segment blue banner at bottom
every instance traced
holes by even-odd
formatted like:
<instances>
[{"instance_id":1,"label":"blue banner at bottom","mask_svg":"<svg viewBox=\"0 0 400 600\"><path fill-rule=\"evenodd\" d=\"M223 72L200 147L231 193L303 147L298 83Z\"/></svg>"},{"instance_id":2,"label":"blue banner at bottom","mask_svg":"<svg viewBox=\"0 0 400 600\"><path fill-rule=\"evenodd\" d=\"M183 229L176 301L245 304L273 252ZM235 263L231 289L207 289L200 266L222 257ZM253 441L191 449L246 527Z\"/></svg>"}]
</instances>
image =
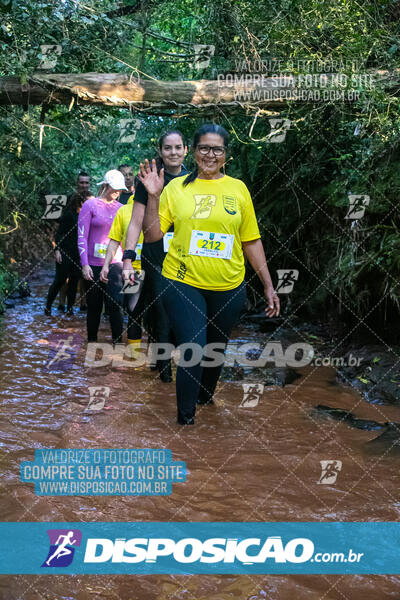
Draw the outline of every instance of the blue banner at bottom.
<instances>
[{"instance_id":1,"label":"blue banner at bottom","mask_svg":"<svg viewBox=\"0 0 400 600\"><path fill-rule=\"evenodd\" d=\"M305 522L185 522L167 522L33 523L9 522L0 524L0 574L262 574L400 574L400 523L382 522L345 522L327 523Z\"/></svg>"}]
</instances>

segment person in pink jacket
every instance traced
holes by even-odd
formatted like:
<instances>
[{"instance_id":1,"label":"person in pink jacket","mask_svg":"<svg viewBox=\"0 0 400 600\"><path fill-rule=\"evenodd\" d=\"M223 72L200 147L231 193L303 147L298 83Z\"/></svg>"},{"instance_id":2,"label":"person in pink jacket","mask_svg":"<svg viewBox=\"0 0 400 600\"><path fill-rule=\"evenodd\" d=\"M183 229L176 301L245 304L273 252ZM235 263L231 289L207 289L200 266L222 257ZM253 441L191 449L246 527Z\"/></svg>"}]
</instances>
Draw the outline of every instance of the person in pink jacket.
<instances>
[{"instance_id":1,"label":"person in pink jacket","mask_svg":"<svg viewBox=\"0 0 400 600\"><path fill-rule=\"evenodd\" d=\"M122 250L120 246L112 261L107 284L100 281L100 273L103 266L109 240L108 235L113 221L118 209L122 206L118 201L121 191L127 191L123 174L117 170L109 170L102 181L103 187L100 196L86 201L79 214L78 225L78 246L83 275L86 282L87 318L87 328L88 342L96 342L97 338L101 315L104 301L108 310L112 334L112 340L114 344L121 341L123 329L123 316L121 306L121 279L116 272L120 271L122 260Z\"/></svg>"}]
</instances>

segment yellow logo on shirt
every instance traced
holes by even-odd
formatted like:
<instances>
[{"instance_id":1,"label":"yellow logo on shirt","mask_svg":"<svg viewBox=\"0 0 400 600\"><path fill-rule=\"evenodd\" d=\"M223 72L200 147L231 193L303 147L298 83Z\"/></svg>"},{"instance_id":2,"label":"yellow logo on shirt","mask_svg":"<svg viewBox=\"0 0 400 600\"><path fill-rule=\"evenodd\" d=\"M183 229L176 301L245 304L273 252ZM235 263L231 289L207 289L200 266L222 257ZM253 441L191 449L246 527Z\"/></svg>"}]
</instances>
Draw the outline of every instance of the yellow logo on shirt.
<instances>
[{"instance_id":1,"label":"yellow logo on shirt","mask_svg":"<svg viewBox=\"0 0 400 600\"><path fill-rule=\"evenodd\" d=\"M225 196L224 194L223 198L223 202L224 208L227 213L231 215L235 215L237 211L236 199L235 197Z\"/></svg>"},{"instance_id":2,"label":"yellow logo on shirt","mask_svg":"<svg viewBox=\"0 0 400 600\"><path fill-rule=\"evenodd\" d=\"M195 209L191 217L193 219L207 219L210 215L213 207L216 203L216 196L208 194L194 194L195 205Z\"/></svg>"}]
</instances>

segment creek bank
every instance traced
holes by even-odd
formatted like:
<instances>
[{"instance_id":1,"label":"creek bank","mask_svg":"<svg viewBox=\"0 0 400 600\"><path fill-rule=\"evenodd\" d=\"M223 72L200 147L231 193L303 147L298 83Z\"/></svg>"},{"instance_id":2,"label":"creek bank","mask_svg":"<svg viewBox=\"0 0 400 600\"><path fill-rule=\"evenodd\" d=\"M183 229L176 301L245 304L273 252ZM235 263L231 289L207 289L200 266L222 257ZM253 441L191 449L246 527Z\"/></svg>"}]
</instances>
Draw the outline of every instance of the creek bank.
<instances>
[{"instance_id":1,"label":"creek bank","mask_svg":"<svg viewBox=\"0 0 400 600\"><path fill-rule=\"evenodd\" d=\"M30 296L29 280L41 278L43 266L47 264L50 258L53 258L53 248L51 240L54 236L55 225L41 222L32 232L32 221L20 223L18 229L0 237L0 313L4 313L5 309L14 307L17 301ZM45 228L45 235L42 233Z\"/></svg>"},{"instance_id":2,"label":"creek bank","mask_svg":"<svg viewBox=\"0 0 400 600\"><path fill-rule=\"evenodd\" d=\"M400 346L394 346L391 348L380 345L364 345L357 347L353 347L346 352L344 358L347 364L338 368L337 373L337 379L341 384L349 385L358 390L366 401L372 404L379 404L400 405L400 372L399 368L400 356ZM349 365L348 359L350 354L357 358L359 364L355 365Z\"/></svg>"},{"instance_id":3,"label":"creek bank","mask_svg":"<svg viewBox=\"0 0 400 600\"><path fill-rule=\"evenodd\" d=\"M355 388L368 403L375 404L400 405L400 345L389 346L383 339L380 345L354 339L349 343L341 340L348 340L348 334L342 330L342 324L334 321L324 322L311 322L302 320L294 314L273 319L266 319L263 311L253 315L249 312L243 315L241 326L257 335L257 342L265 343L273 341L280 341L284 350L290 344L302 342L312 346L313 356L310 366L325 366L333 366L336 370L336 379L339 384ZM278 385L283 386L293 382L299 375L297 368L266 365L261 371L257 371L257 367L248 371L242 367L224 369L222 377L236 381L241 379L240 375L245 375L247 379L259 378L260 384L264 378L268 385Z\"/></svg>"}]
</instances>

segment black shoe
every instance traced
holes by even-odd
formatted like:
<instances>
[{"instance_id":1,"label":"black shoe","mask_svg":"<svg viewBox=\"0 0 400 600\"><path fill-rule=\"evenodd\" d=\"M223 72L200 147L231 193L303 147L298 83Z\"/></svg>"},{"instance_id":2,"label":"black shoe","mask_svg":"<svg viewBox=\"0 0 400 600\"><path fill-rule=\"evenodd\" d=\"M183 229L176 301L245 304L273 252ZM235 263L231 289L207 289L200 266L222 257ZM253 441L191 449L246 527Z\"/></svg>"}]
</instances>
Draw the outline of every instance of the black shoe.
<instances>
[{"instance_id":1,"label":"black shoe","mask_svg":"<svg viewBox=\"0 0 400 600\"><path fill-rule=\"evenodd\" d=\"M60 312L65 312L65 306L60 304L57 309Z\"/></svg>"},{"instance_id":2,"label":"black shoe","mask_svg":"<svg viewBox=\"0 0 400 600\"><path fill-rule=\"evenodd\" d=\"M207 399L199 398L196 400L196 404L199 405L214 405L214 401L213 398Z\"/></svg>"},{"instance_id":3,"label":"black shoe","mask_svg":"<svg viewBox=\"0 0 400 600\"><path fill-rule=\"evenodd\" d=\"M159 370L159 374L160 380L164 383L170 383L173 381L172 374L171 360L166 360L164 361L157 361L157 369Z\"/></svg>"},{"instance_id":4,"label":"black shoe","mask_svg":"<svg viewBox=\"0 0 400 600\"><path fill-rule=\"evenodd\" d=\"M68 308L67 311L67 316L73 316L74 312L72 307L70 308Z\"/></svg>"},{"instance_id":5,"label":"black shoe","mask_svg":"<svg viewBox=\"0 0 400 600\"><path fill-rule=\"evenodd\" d=\"M159 374L160 380L164 383L172 383L173 380L172 375L163 371Z\"/></svg>"},{"instance_id":6,"label":"black shoe","mask_svg":"<svg viewBox=\"0 0 400 600\"><path fill-rule=\"evenodd\" d=\"M195 424L194 417L183 417L183 416L179 414L177 419L177 423L183 425L193 425Z\"/></svg>"},{"instance_id":7,"label":"black shoe","mask_svg":"<svg viewBox=\"0 0 400 600\"><path fill-rule=\"evenodd\" d=\"M44 310L44 314L47 316L51 316L51 308L47 308L47 306Z\"/></svg>"}]
</instances>

